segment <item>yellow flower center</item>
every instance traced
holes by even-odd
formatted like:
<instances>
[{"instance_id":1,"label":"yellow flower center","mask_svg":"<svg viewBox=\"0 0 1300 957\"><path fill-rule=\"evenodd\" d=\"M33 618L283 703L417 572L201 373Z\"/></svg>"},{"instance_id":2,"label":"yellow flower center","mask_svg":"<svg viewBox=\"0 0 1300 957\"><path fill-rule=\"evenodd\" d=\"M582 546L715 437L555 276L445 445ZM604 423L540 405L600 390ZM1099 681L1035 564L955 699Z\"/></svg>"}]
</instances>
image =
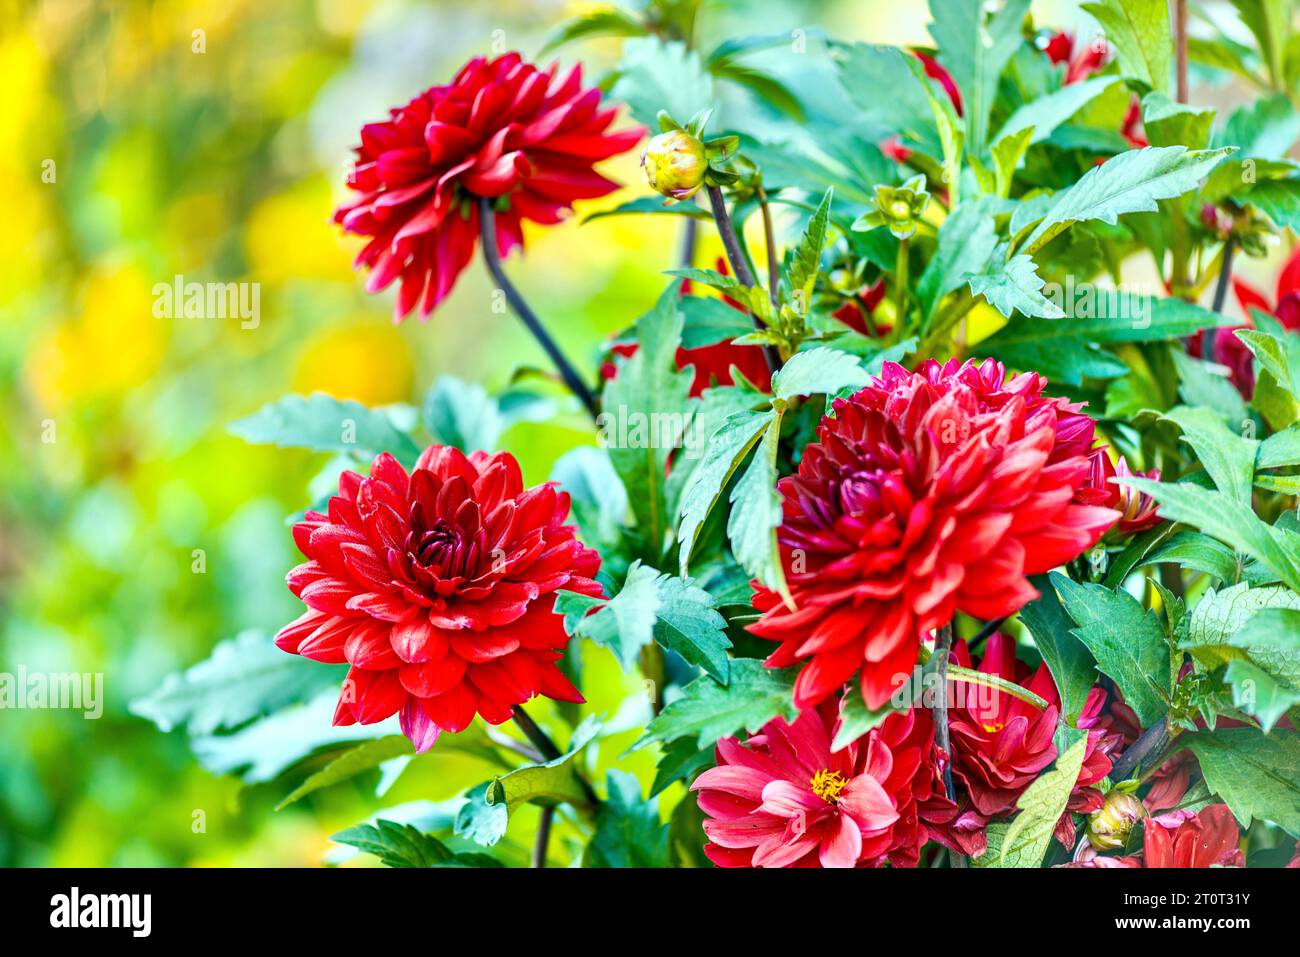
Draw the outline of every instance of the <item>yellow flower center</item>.
<instances>
[{"instance_id":1,"label":"yellow flower center","mask_svg":"<svg viewBox=\"0 0 1300 957\"><path fill-rule=\"evenodd\" d=\"M1001 722L996 722L992 723L984 723L982 726L985 731L989 733L996 733L1002 730L1005 726L1005 724Z\"/></svg>"},{"instance_id":2,"label":"yellow flower center","mask_svg":"<svg viewBox=\"0 0 1300 957\"><path fill-rule=\"evenodd\" d=\"M839 772L826 769L822 769L815 774L811 780L810 787L814 794L826 802L832 804L836 803L843 789L848 785L849 781Z\"/></svg>"}]
</instances>

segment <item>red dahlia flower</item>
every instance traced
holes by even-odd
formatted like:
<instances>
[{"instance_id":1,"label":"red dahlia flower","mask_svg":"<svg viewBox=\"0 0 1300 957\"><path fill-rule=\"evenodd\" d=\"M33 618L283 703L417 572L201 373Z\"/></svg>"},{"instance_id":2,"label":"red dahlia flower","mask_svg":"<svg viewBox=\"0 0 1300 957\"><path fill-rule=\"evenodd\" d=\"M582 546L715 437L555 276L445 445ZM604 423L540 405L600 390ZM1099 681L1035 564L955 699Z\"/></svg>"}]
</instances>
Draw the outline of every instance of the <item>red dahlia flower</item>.
<instances>
[{"instance_id":1,"label":"red dahlia flower","mask_svg":"<svg viewBox=\"0 0 1300 957\"><path fill-rule=\"evenodd\" d=\"M448 295L473 254L479 235L478 197L493 199L498 252L503 257L522 242L522 220L554 225L570 210L575 200L599 197L614 191L618 185L595 172L593 164L632 148L644 134L640 127L614 133L608 131L617 110L602 107L599 89L583 87L579 66L561 78L556 64L543 73L513 52L491 60L475 56L448 85L432 87L401 108L390 110L390 120L364 126L348 186L360 195L333 215L346 231L372 238L357 257L356 265L370 268L367 290L374 293L401 279L394 317L399 321L418 305L426 318Z\"/></svg>"},{"instance_id":2,"label":"red dahlia flower","mask_svg":"<svg viewBox=\"0 0 1300 957\"><path fill-rule=\"evenodd\" d=\"M1076 501L1089 505L1100 505L1118 510L1121 516L1115 527L1121 535L1133 535L1149 529L1161 521L1155 501L1150 495L1133 488L1115 483L1113 479L1138 476L1156 480L1160 479L1160 469L1139 473L1133 473L1122 455L1117 464L1112 461L1105 446L1093 450L1090 456L1090 471L1087 483L1076 495Z\"/></svg>"},{"instance_id":3,"label":"red dahlia flower","mask_svg":"<svg viewBox=\"0 0 1300 957\"><path fill-rule=\"evenodd\" d=\"M1200 811L1178 810L1145 820L1144 831L1143 863L1146 868L1203 868L1215 866L1245 867L1244 853L1240 850L1240 832L1230 809L1224 804L1208 805Z\"/></svg>"},{"instance_id":4,"label":"red dahlia flower","mask_svg":"<svg viewBox=\"0 0 1300 957\"><path fill-rule=\"evenodd\" d=\"M916 866L921 846L932 836L928 823L932 816L949 818L952 805L943 797L932 762L933 728L928 713L920 710L896 712L862 738L834 754L829 750L838 724L835 704L803 709L793 724L778 716L743 743L734 738L720 739L716 751L717 766L702 773L691 786L705 815L706 855L720 867L795 867Z\"/></svg>"},{"instance_id":5,"label":"red dahlia flower","mask_svg":"<svg viewBox=\"0 0 1300 957\"><path fill-rule=\"evenodd\" d=\"M1255 328L1250 312L1255 309L1274 316L1288 331L1300 330L1300 245L1288 257L1278 276L1276 287L1276 304L1270 304L1267 295L1241 280L1234 280L1234 293L1247 322L1233 327L1221 327L1203 330L1190 340L1188 350L1191 355L1224 365L1230 370L1230 379L1242 395L1248 399L1253 395L1255 383L1252 353L1236 335L1237 330Z\"/></svg>"},{"instance_id":6,"label":"red dahlia flower","mask_svg":"<svg viewBox=\"0 0 1300 957\"><path fill-rule=\"evenodd\" d=\"M1053 64L1066 66L1064 81L1067 85L1085 80L1090 76L1104 67L1109 59L1109 47L1104 38L1099 36L1089 43L1084 45L1077 44L1075 35L1063 31L1055 34L1048 40L1043 50Z\"/></svg>"},{"instance_id":7,"label":"red dahlia flower","mask_svg":"<svg viewBox=\"0 0 1300 957\"><path fill-rule=\"evenodd\" d=\"M294 541L309 560L288 573L289 587L309 609L277 634L276 643L283 650L322 662L351 664L334 718L335 725L371 724L400 712L402 729L420 752L429 749L442 731L461 732L478 714L493 725L510 719L512 707L540 694L577 703L584 699L556 665L568 640L553 605L558 588L597 596L602 590L592 578L601 564L598 553L583 546L565 522L570 497L548 484L525 490L517 461L508 453L464 455L456 448L434 445L424 451L410 474L387 452L375 458L368 477L344 471L325 515L311 510L294 528Z\"/></svg>"},{"instance_id":8,"label":"red dahlia flower","mask_svg":"<svg viewBox=\"0 0 1300 957\"><path fill-rule=\"evenodd\" d=\"M976 811L987 818L1011 812L1025 789L1058 757L1054 739L1061 703L1052 677L1045 664L1030 676L1029 668L1015 657L1015 642L998 632L991 635L978 671L1022 686L1049 702L1045 710L1001 691L963 684L949 683L956 703L948 710L954 776L969 794ZM1104 778L1113 766L1108 752L1119 743L1118 737L1099 730L1090 730L1084 762L1067 808L1069 813L1096 810L1102 803L1101 793L1089 787ZM1082 728L1094 727L1106 695L1099 687L1091 691L1077 725ZM962 667L972 667L968 648L963 640L953 648L953 660ZM1067 813L1063 836L1072 837L1072 820Z\"/></svg>"},{"instance_id":9,"label":"red dahlia flower","mask_svg":"<svg viewBox=\"0 0 1300 957\"><path fill-rule=\"evenodd\" d=\"M766 661L772 668L807 662L797 681L794 698L801 707L827 699L860 671L863 697L872 708L882 706L915 665L919 644L960 611L984 619L1008 617L1038 595L1026 578L1065 563L1091 547L1119 516L1114 510L1072 501L1087 479L1095 423L1077 405L1041 394L1046 380L1032 372L1007 379L1003 365L990 359L981 364L926 361L915 374L892 362L864 390L834 403L834 415L819 423L818 442L806 448L796 473L778 482L785 509L777 537L794 608L787 607L777 593L757 584L754 605L763 615L749 630L781 645Z\"/></svg>"}]
</instances>

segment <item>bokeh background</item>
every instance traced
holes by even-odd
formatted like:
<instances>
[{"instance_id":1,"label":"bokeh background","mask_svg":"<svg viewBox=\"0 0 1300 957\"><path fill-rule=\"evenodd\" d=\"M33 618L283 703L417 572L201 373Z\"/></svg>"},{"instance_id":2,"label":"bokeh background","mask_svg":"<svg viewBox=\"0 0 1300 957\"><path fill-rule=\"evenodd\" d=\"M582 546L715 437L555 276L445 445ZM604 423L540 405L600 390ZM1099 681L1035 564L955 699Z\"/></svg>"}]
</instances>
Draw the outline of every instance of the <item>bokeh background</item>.
<instances>
[{"instance_id":1,"label":"bokeh background","mask_svg":"<svg viewBox=\"0 0 1300 957\"><path fill-rule=\"evenodd\" d=\"M358 129L498 42L533 55L550 29L583 6L552 0L417 3L400 0L221 0L159 3L0 0L0 172L4 216L0 254L0 668L104 673L105 715L92 722L73 712L0 710L0 865L316 865L331 847L329 835L376 810L373 780L334 788L275 813L285 782L252 784L204 770L179 731L166 736L126 706L246 627L270 630L298 613L282 577L297 559L284 519L316 497L309 485L327 456L248 445L225 432L227 424L286 392L320 390L368 404L415 403L439 374L450 373L500 390L516 366L542 365L544 357L510 317L492 312L486 274L477 260L431 322L391 323L391 295L368 297L349 266L358 247L328 223ZM592 370L603 342L651 304L676 253L677 224L668 217L615 217L528 234L528 254L508 267L572 356ZM709 40L817 25L838 38L927 44L925 5L891 0L738 0L706 6L699 32ZM154 318L152 287L179 274L188 280L260 283L261 322ZM531 483L544 480L560 452L590 440L576 414L555 424L516 426L503 437ZM401 775L383 801L443 800L485 776L452 756ZM626 691L611 656L591 654L588 695L616 703ZM592 79L618 58L619 40L569 46L559 56L588 62ZM634 155L607 167L628 189L582 209L587 213L643 194ZM1091 29L1073 4L1035 3L1037 22ZM196 808L207 814L206 832L190 828ZM194 573L194 549L203 549L207 570Z\"/></svg>"}]
</instances>

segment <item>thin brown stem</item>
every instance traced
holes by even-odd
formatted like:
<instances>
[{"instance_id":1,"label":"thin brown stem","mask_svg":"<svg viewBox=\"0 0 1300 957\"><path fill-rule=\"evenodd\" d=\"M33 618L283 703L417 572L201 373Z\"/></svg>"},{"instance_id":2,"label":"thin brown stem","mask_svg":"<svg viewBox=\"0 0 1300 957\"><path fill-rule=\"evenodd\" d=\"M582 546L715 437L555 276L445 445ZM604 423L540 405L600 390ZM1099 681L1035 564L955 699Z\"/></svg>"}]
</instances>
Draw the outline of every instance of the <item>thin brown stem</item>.
<instances>
[{"instance_id":1,"label":"thin brown stem","mask_svg":"<svg viewBox=\"0 0 1300 957\"><path fill-rule=\"evenodd\" d=\"M726 204L724 195L719 187L710 185L707 190L715 221L731 270L737 281L747 288L754 288L757 284L739 243L736 231ZM779 354L773 345L762 346L769 371L774 372L782 366ZM766 326L758 315L751 310L751 316L756 329L765 330Z\"/></svg>"},{"instance_id":2,"label":"thin brown stem","mask_svg":"<svg viewBox=\"0 0 1300 957\"><path fill-rule=\"evenodd\" d=\"M1174 22L1176 50L1177 100L1181 103L1188 103L1188 57L1187 0L1175 0L1175 13Z\"/></svg>"},{"instance_id":3,"label":"thin brown stem","mask_svg":"<svg viewBox=\"0 0 1300 957\"><path fill-rule=\"evenodd\" d=\"M541 809L538 828L532 853L531 868L545 868L550 833L555 811L554 806L546 806Z\"/></svg>"}]
</instances>

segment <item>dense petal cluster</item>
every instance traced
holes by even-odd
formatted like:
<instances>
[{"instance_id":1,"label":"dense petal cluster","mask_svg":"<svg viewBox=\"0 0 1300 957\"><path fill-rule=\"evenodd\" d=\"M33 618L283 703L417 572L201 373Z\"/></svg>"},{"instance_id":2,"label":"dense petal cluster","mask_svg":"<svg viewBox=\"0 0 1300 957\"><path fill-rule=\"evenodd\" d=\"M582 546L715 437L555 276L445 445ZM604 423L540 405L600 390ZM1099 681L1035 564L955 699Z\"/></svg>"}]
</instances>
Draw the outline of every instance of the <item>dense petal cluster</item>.
<instances>
[{"instance_id":1,"label":"dense petal cluster","mask_svg":"<svg viewBox=\"0 0 1300 957\"><path fill-rule=\"evenodd\" d=\"M928 361L913 373L892 362L860 392L834 402L834 413L819 424L818 442L806 448L796 473L779 481L784 516L777 535L793 608L778 593L756 584L755 607L764 614L749 630L781 645L767 660L772 668L807 662L796 683L795 700L802 707L825 700L860 671L863 696L872 708L881 706L915 665L919 643L961 611L986 620L1009 616L1038 595L1026 578L1068 562L1093 545L1119 516L1114 510L1073 501L1088 475L1094 423L1077 405L1043 395L1044 379L1032 372L1008 378L1000 362Z\"/></svg>"},{"instance_id":2,"label":"dense petal cluster","mask_svg":"<svg viewBox=\"0 0 1300 957\"><path fill-rule=\"evenodd\" d=\"M1087 485L1076 494L1076 500L1085 504L1103 506L1117 510L1121 516L1114 529L1121 535L1134 535L1153 527L1161 521L1155 500L1148 494L1128 486L1119 484L1114 480L1136 476L1159 481L1160 469L1134 473L1121 455L1117 465L1111 458L1106 448L1093 449L1090 459L1090 469Z\"/></svg>"},{"instance_id":3,"label":"dense petal cluster","mask_svg":"<svg viewBox=\"0 0 1300 957\"><path fill-rule=\"evenodd\" d=\"M986 819L1012 812L1020 795L1058 756L1054 740L1061 704L1054 680L1044 664L1034 672L1016 658L1014 641L998 632L990 636L978 672L1019 685L1048 702L1046 710L999 690L980 685L951 683L950 734L954 777L963 784L976 811ZM1102 804L1102 794L1090 787L1105 778L1113 765L1109 755L1120 743L1119 736L1095 727L1106 695L1100 688L1092 689L1077 725L1090 730L1084 761L1067 809L1072 812L1098 810ZM965 642L959 642L952 652L956 663L968 669L973 665Z\"/></svg>"},{"instance_id":4,"label":"dense petal cluster","mask_svg":"<svg viewBox=\"0 0 1300 957\"><path fill-rule=\"evenodd\" d=\"M835 702L803 710L792 724L778 716L743 743L734 738L720 739L716 751L716 767L704 771L692 784L705 820L706 855L720 867L836 867L917 866L921 846L934 835L930 828L951 818L952 806L942 794L933 763L933 724L925 711L896 712L862 738L833 753L830 747L838 726Z\"/></svg>"},{"instance_id":5,"label":"dense petal cluster","mask_svg":"<svg viewBox=\"0 0 1300 957\"><path fill-rule=\"evenodd\" d=\"M387 452L375 459L368 477L345 471L325 514L310 510L294 528L294 540L308 560L289 573L289 587L307 606L307 612L279 632L275 643L283 650L323 662L351 664L334 718L335 725L370 724L400 712L402 729L421 752L431 746L442 731L462 731L477 714L493 725L509 720L512 707L540 694L568 702L584 700L557 665L568 640L560 617L551 611L559 588L596 596L602 591L593 578L600 565L599 555L576 540L572 526L565 525L570 497L547 484L525 490L517 461L507 453L465 455L455 448L433 445L424 451L410 474Z\"/></svg>"},{"instance_id":6,"label":"dense petal cluster","mask_svg":"<svg viewBox=\"0 0 1300 957\"><path fill-rule=\"evenodd\" d=\"M1152 868L1180 868L1245 867L1245 856L1240 847L1241 834L1231 810L1225 804L1211 804L1198 811L1184 809L1146 818L1143 823L1143 848L1140 856L1113 857L1100 855L1087 842L1083 843L1069 866L1095 868L1139 867Z\"/></svg>"},{"instance_id":7,"label":"dense petal cluster","mask_svg":"<svg viewBox=\"0 0 1300 957\"><path fill-rule=\"evenodd\" d=\"M418 306L425 317L444 300L475 251L480 228L476 198L492 198L498 251L503 257L522 242L522 221L557 224L577 200L607 195L618 185L594 171L593 164L632 148L644 135L641 127L610 133L617 109L602 106L600 90L583 87L580 66L561 77L556 64L543 72L512 52L491 60L478 56L465 65L449 85L431 87L401 108L390 110L390 120L365 125L347 185L359 195L336 211L335 219L346 231L371 238L357 257L357 265L371 269L366 288L373 293L401 280L394 315L399 320Z\"/></svg>"}]
</instances>

